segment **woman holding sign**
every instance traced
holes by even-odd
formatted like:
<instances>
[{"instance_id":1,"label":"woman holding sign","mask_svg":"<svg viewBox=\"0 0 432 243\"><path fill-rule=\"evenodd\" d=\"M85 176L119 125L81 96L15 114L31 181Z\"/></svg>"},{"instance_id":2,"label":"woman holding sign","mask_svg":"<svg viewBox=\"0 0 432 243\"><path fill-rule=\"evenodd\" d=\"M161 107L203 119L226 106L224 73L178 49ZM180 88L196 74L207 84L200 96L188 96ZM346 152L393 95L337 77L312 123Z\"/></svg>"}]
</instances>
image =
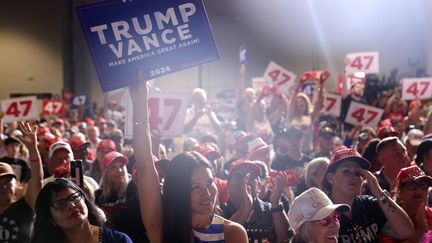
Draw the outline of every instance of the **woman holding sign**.
<instances>
[{"instance_id":1,"label":"woman holding sign","mask_svg":"<svg viewBox=\"0 0 432 243\"><path fill-rule=\"evenodd\" d=\"M301 83L307 80L315 80L315 74L307 72L300 77L298 82L294 88L294 92L292 96L289 100L286 115L286 122L285 127L288 127L292 125L296 125L300 127L302 131L303 143L302 150L306 152L311 152L313 145L313 138L312 125L318 117L321 108L323 103L323 82L318 82L317 88L318 90L316 102L313 107L309 98L305 93L299 92Z\"/></svg>"},{"instance_id":2,"label":"woman holding sign","mask_svg":"<svg viewBox=\"0 0 432 243\"><path fill-rule=\"evenodd\" d=\"M150 242L248 242L244 228L240 225L225 219L215 214L217 190L209 162L203 157L194 152L180 154L172 160L167 170L162 198L158 176L153 160L151 150L150 130L148 122L148 104L147 100L148 88L140 74L141 82L130 89L133 107L133 131L135 156L138 176L138 187L140 200L141 214Z\"/></svg>"}]
</instances>

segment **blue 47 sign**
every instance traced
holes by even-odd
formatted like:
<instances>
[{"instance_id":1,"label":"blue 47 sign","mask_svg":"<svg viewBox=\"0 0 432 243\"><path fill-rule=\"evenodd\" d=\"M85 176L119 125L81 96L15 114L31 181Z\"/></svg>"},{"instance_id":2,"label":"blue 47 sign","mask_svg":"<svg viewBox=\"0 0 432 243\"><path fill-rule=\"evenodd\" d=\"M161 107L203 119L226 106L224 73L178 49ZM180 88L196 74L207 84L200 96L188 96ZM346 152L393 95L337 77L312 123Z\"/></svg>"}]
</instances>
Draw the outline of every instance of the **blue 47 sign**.
<instances>
[{"instance_id":1,"label":"blue 47 sign","mask_svg":"<svg viewBox=\"0 0 432 243\"><path fill-rule=\"evenodd\" d=\"M137 82L138 71L142 70L146 80L154 78L218 59L219 56L205 10L201 0L136 0L132 1L110 0L102 2L78 7L76 9L100 83L104 92L124 87Z\"/></svg>"}]
</instances>

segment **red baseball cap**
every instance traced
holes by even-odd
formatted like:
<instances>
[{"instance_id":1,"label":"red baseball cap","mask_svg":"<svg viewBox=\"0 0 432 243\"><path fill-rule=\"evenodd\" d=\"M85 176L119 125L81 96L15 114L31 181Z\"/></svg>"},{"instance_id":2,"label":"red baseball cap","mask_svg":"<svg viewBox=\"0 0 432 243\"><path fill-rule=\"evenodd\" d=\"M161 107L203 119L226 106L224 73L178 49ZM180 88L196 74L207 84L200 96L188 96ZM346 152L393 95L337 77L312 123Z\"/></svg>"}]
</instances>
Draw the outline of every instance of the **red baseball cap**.
<instances>
[{"instance_id":1,"label":"red baseball cap","mask_svg":"<svg viewBox=\"0 0 432 243\"><path fill-rule=\"evenodd\" d=\"M254 177L257 177L261 175L261 169L258 165L251 161L246 159L241 159L234 161L231 165L229 169L229 174L231 174L237 171L239 171L249 173Z\"/></svg>"},{"instance_id":2,"label":"red baseball cap","mask_svg":"<svg viewBox=\"0 0 432 243\"><path fill-rule=\"evenodd\" d=\"M113 140L107 139L102 140L99 144L98 143L97 150L102 149L111 149L112 151L116 151L117 149L116 150L116 145Z\"/></svg>"},{"instance_id":3,"label":"red baseball cap","mask_svg":"<svg viewBox=\"0 0 432 243\"><path fill-rule=\"evenodd\" d=\"M107 153L104 157L102 161L102 163L105 168L112 164L114 160L119 159L125 164L123 165L127 165L128 163L129 162L127 157L120 153L115 151L110 151L112 152Z\"/></svg>"},{"instance_id":4,"label":"red baseball cap","mask_svg":"<svg viewBox=\"0 0 432 243\"><path fill-rule=\"evenodd\" d=\"M56 120L52 123L57 123L64 124L64 120L60 118L59 118L55 119Z\"/></svg>"},{"instance_id":5,"label":"red baseball cap","mask_svg":"<svg viewBox=\"0 0 432 243\"><path fill-rule=\"evenodd\" d=\"M259 137L254 139L248 143L248 151L249 157L251 157L256 153L263 150L269 150L270 148L270 146L261 138Z\"/></svg>"},{"instance_id":6,"label":"red baseball cap","mask_svg":"<svg viewBox=\"0 0 432 243\"><path fill-rule=\"evenodd\" d=\"M73 136L69 143L72 149L75 149L80 148L84 146L89 146L90 144L90 143L86 141L84 137L80 136Z\"/></svg>"},{"instance_id":7,"label":"red baseball cap","mask_svg":"<svg viewBox=\"0 0 432 243\"><path fill-rule=\"evenodd\" d=\"M432 185L432 177L425 174L425 172L421 170L418 166L415 165L404 168L402 168L399 172L396 179L396 184L399 185L404 182L409 182L421 180L425 181L430 185Z\"/></svg>"},{"instance_id":8,"label":"red baseball cap","mask_svg":"<svg viewBox=\"0 0 432 243\"><path fill-rule=\"evenodd\" d=\"M211 143L203 143L199 145L194 147L194 151L195 151L199 153L205 157L210 160L214 160L220 157L221 157L221 155L217 150L217 146Z\"/></svg>"},{"instance_id":9,"label":"red baseball cap","mask_svg":"<svg viewBox=\"0 0 432 243\"><path fill-rule=\"evenodd\" d=\"M377 129L377 137L381 139L386 138L384 137L397 136L399 135L399 132L392 126L384 126Z\"/></svg>"},{"instance_id":10,"label":"red baseball cap","mask_svg":"<svg viewBox=\"0 0 432 243\"><path fill-rule=\"evenodd\" d=\"M41 126L43 127L39 127L37 131L37 134L40 135L44 135L48 133L51 133L50 128L46 126Z\"/></svg>"},{"instance_id":11,"label":"red baseball cap","mask_svg":"<svg viewBox=\"0 0 432 243\"><path fill-rule=\"evenodd\" d=\"M340 163L341 163L348 160L356 163L362 168L368 170L371 166L370 162L361 156L355 149L349 148L347 149L340 149L334 152L333 157L332 155L331 161L328 168L328 171L334 171Z\"/></svg>"},{"instance_id":12,"label":"red baseball cap","mask_svg":"<svg viewBox=\"0 0 432 243\"><path fill-rule=\"evenodd\" d=\"M250 134L248 134L245 132L240 130L233 132L234 144L234 145L238 145L243 143L247 143L248 142L254 138L254 135Z\"/></svg>"},{"instance_id":13,"label":"red baseball cap","mask_svg":"<svg viewBox=\"0 0 432 243\"><path fill-rule=\"evenodd\" d=\"M98 118L96 122L96 124L105 124L106 122L107 121L103 118Z\"/></svg>"},{"instance_id":14,"label":"red baseball cap","mask_svg":"<svg viewBox=\"0 0 432 243\"><path fill-rule=\"evenodd\" d=\"M95 125L95 121L91 118L87 117L86 119L85 117L85 121L88 126L94 126Z\"/></svg>"}]
</instances>

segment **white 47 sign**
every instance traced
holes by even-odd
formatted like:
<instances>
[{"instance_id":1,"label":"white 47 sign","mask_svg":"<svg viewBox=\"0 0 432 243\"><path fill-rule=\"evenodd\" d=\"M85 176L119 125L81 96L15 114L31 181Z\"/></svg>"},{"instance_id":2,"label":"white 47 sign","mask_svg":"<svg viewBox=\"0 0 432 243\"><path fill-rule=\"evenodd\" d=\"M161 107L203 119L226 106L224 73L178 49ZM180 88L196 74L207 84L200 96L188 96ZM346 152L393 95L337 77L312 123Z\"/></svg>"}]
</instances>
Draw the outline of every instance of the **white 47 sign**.
<instances>
[{"instance_id":1,"label":"white 47 sign","mask_svg":"<svg viewBox=\"0 0 432 243\"><path fill-rule=\"evenodd\" d=\"M325 114L329 114L337 117L340 115L341 107L341 96L339 95L327 93L324 93L324 96L323 105L321 108L321 113Z\"/></svg>"},{"instance_id":2,"label":"white 47 sign","mask_svg":"<svg viewBox=\"0 0 432 243\"><path fill-rule=\"evenodd\" d=\"M432 79L431 77L428 77L424 78L411 78L403 79L402 82L402 99L407 100L413 100L417 98L424 100L424 99L428 99L432 98Z\"/></svg>"},{"instance_id":3,"label":"white 47 sign","mask_svg":"<svg viewBox=\"0 0 432 243\"><path fill-rule=\"evenodd\" d=\"M350 53L346 55L346 59L347 63L346 68L346 73L348 74L352 74L357 72L372 73L379 73L379 57L378 52L365 52L361 53Z\"/></svg>"},{"instance_id":4,"label":"white 47 sign","mask_svg":"<svg viewBox=\"0 0 432 243\"><path fill-rule=\"evenodd\" d=\"M36 105L36 96L31 96L27 97L18 98L3 100L1 102L1 109L5 114L3 118L5 122L8 122L24 120L37 119L39 116L38 111Z\"/></svg>"},{"instance_id":5,"label":"white 47 sign","mask_svg":"<svg viewBox=\"0 0 432 243\"><path fill-rule=\"evenodd\" d=\"M296 79L296 75L293 73L283 68L279 65L272 61L271 61L266 69L266 70L263 77L265 81L270 81L283 92L287 93L290 87L292 87L295 83Z\"/></svg>"},{"instance_id":6,"label":"white 47 sign","mask_svg":"<svg viewBox=\"0 0 432 243\"><path fill-rule=\"evenodd\" d=\"M184 122L188 99L189 99L191 93L181 92L175 92L161 91L159 92L151 92L148 96L149 120L150 129L160 134L163 138L167 138L179 136L183 135L184 126ZM125 133L127 137L132 137L132 109L132 105L128 94L126 121Z\"/></svg>"},{"instance_id":7,"label":"white 47 sign","mask_svg":"<svg viewBox=\"0 0 432 243\"><path fill-rule=\"evenodd\" d=\"M378 108L371 106L352 101L348 110L345 120L345 122L354 125L363 125L371 127L377 127L378 124L383 114L383 109Z\"/></svg>"}]
</instances>

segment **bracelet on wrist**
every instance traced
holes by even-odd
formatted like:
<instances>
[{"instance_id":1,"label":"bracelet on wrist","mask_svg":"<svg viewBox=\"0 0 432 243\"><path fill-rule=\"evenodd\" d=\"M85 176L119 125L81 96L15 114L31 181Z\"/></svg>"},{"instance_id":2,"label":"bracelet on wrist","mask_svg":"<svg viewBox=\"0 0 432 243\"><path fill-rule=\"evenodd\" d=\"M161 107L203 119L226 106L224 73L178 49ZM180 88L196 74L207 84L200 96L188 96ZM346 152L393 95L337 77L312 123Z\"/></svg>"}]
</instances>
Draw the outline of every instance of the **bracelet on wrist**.
<instances>
[{"instance_id":1,"label":"bracelet on wrist","mask_svg":"<svg viewBox=\"0 0 432 243\"><path fill-rule=\"evenodd\" d=\"M146 126L150 123L149 122L148 120L144 121L133 121L133 125L138 126Z\"/></svg>"}]
</instances>

